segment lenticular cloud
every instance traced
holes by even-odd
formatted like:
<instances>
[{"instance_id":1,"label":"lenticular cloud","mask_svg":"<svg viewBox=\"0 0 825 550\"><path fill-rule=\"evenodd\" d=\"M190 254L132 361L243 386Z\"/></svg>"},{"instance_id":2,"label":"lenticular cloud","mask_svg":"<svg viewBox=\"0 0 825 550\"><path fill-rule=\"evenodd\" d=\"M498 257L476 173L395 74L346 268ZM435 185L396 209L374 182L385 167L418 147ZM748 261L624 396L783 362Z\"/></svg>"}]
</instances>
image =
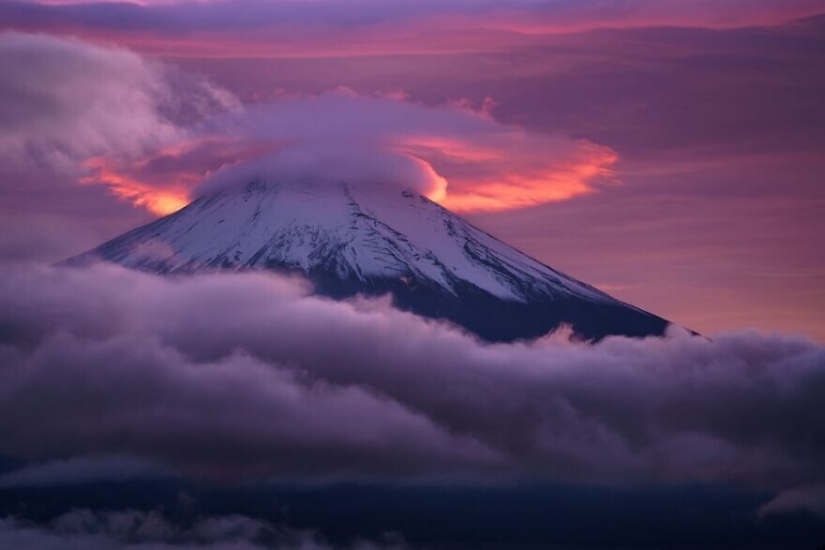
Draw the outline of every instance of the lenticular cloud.
<instances>
[{"instance_id":1,"label":"lenticular cloud","mask_svg":"<svg viewBox=\"0 0 825 550\"><path fill-rule=\"evenodd\" d=\"M178 474L240 478L377 479L464 478L500 480L521 477L604 483L715 482L807 495L825 482L825 433L819 420L825 415L825 348L809 339L744 331L703 338L676 330L663 339L608 338L597 344L572 343L559 333L531 343L485 345L454 328L397 311L385 300L332 301L311 296L305 282L263 274L219 274L163 279L108 266L81 269L7 268L0 279L0 454L42 463L57 459L113 456Z\"/></svg>"},{"instance_id":2,"label":"lenticular cloud","mask_svg":"<svg viewBox=\"0 0 825 550\"><path fill-rule=\"evenodd\" d=\"M317 185L336 184L346 182L354 186L388 185L412 191L435 200L443 199L446 194L447 181L435 172L431 165L406 153L386 151L379 147L366 145L358 146L323 143L306 143L288 146L270 155L223 168L196 188L193 194L198 197L228 189L238 188L256 180L270 181L307 182Z\"/></svg>"},{"instance_id":3,"label":"lenticular cloud","mask_svg":"<svg viewBox=\"0 0 825 550\"><path fill-rule=\"evenodd\" d=\"M486 109L475 110L462 103L429 106L394 97L359 95L346 88L318 95L277 98L270 102L247 106L244 110L217 116L204 122L203 131L240 140L277 144L272 149L280 150L298 145L320 151L321 162L312 165L311 174L320 180L374 181L408 175L414 180L426 179L424 192L453 210L500 210L529 206L566 199L593 191L596 184L607 180L618 157L610 148L557 133L540 134L497 122ZM386 162L373 162L372 156L413 159L422 170L388 171ZM288 160L275 162L273 168L280 168L283 176L294 175L294 154Z\"/></svg>"}]
</instances>

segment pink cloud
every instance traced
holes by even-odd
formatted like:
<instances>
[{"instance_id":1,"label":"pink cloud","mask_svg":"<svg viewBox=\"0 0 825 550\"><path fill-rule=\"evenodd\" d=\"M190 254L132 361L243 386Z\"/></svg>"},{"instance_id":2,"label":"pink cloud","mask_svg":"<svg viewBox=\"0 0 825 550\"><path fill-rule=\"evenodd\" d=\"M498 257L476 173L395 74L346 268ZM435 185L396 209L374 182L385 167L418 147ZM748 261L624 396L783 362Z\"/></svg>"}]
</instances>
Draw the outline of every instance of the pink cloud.
<instances>
[{"instance_id":1,"label":"pink cloud","mask_svg":"<svg viewBox=\"0 0 825 550\"><path fill-rule=\"evenodd\" d=\"M184 87L168 66L151 61L122 48L94 46L82 41L40 35L0 32L0 59L5 69L0 76L0 94L3 98L0 113L3 129L0 135L0 155L5 161L32 165L45 164L55 168L75 169L77 162L102 153L122 157L136 157L163 146L180 141L187 135L181 120L192 115L185 110L205 110L229 107L233 101L230 95L194 78Z\"/></svg>"}]
</instances>

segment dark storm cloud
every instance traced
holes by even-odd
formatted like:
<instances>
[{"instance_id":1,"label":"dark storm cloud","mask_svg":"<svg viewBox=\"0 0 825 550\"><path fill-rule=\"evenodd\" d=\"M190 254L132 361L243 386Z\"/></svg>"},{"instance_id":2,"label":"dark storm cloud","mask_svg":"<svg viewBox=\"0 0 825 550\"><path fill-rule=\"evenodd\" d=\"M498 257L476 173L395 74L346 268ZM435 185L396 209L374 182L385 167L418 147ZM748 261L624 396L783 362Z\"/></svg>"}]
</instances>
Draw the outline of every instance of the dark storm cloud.
<instances>
[{"instance_id":1,"label":"dark storm cloud","mask_svg":"<svg viewBox=\"0 0 825 550\"><path fill-rule=\"evenodd\" d=\"M465 476L490 479L524 476L603 483L668 482L731 483L778 491L808 490L825 482L825 434L820 420L825 414L825 348L805 338L743 332L718 335L711 340L679 333L664 339L635 340L612 337L596 345L570 343L561 335L530 343L486 346L450 327L398 312L383 301L335 302L308 296L302 283L264 275L208 275L179 279L162 279L109 267L79 270L24 268L6 270L0 280L0 454L43 462L68 456L129 456L184 473L225 476L398 479Z\"/></svg>"}]
</instances>

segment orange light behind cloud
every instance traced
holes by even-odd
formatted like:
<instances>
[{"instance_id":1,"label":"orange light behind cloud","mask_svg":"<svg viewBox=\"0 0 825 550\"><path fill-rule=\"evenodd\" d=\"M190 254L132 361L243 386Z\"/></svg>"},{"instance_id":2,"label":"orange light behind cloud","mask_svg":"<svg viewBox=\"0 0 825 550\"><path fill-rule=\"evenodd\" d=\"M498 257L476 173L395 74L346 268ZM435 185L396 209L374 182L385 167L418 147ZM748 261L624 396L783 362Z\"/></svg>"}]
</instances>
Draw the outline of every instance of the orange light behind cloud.
<instances>
[{"instance_id":1,"label":"orange light behind cloud","mask_svg":"<svg viewBox=\"0 0 825 550\"><path fill-rule=\"evenodd\" d=\"M576 146L560 155L544 148L549 145L542 139L531 141L518 131L497 136L491 143L475 143L470 140L432 136L413 136L396 139L397 143L387 147L392 151L406 156L420 165L431 181L427 197L456 212L502 211L567 200L595 191L594 184L609 179L618 156L613 150L586 142L575 142ZM176 158L202 150L202 163L218 166L246 161L271 150L272 144L254 145L215 139L201 139L171 145L146 158L134 161L116 160L100 156L89 159L83 164L90 172L80 183L105 185L116 196L157 215L167 215L180 209L190 202L189 192L213 170L203 166L199 169L184 167L159 176L155 174L143 175L151 162L160 158Z\"/></svg>"},{"instance_id":2,"label":"orange light behind cloud","mask_svg":"<svg viewBox=\"0 0 825 550\"><path fill-rule=\"evenodd\" d=\"M189 200L185 189L173 189L169 190L161 189L133 178L118 170L110 161L103 157L95 157L88 160L84 165L93 172L79 180L83 184L101 184L107 186L110 192L116 196L133 204L138 207L142 207L159 216L167 215L179 210L188 204Z\"/></svg>"},{"instance_id":3,"label":"orange light behind cloud","mask_svg":"<svg viewBox=\"0 0 825 550\"><path fill-rule=\"evenodd\" d=\"M438 198L429 197L451 210L459 212L499 211L529 207L571 199L595 191L594 183L606 181L613 177L612 167L618 160L618 154L611 149L582 141L576 142L576 148L557 156L543 139L530 140L522 132L514 131L503 141L481 144L436 137L412 137L401 140L406 153L425 159L434 166L434 172L445 176L448 183L447 192ZM450 168L471 166L474 175L450 173ZM447 165L441 172L440 165Z\"/></svg>"},{"instance_id":4,"label":"orange light behind cloud","mask_svg":"<svg viewBox=\"0 0 825 550\"><path fill-rule=\"evenodd\" d=\"M453 211L462 212L499 211L529 207L551 202L563 201L594 192L593 181L610 175L610 167L618 160L614 152L577 159L569 164L549 167L537 173L511 171L491 172L481 180L463 180L459 178L446 178L438 172L428 160L408 155L429 174L432 181L427 197ZM80 183L104 185L116 196L160 216L167 215L181 209L190 202L189 192L201 180L198 173L176 174L175 181L162 183L142 181L131 175L135 166L122 166L104 157L94 157L84 164L92 172L83 178ZM449 150L454 157L459 157L465 162L472 162L476 159L497 159L497 155L471 150L469 156L461 157L456 146ZM510 166L502 166L502 170L511 170Z\"/></svg>"},{"instance_id":5,"label":"orange light behind cloud","mask_svg":"<svg viewBox=\"0 0 825 550\"><path fill-rule=\"evenodd\" d=\"M79 181L86 185L94 184L106 186L113 195L160 216L167 215L181 209L191 202L190 192L208 175L222 166L246 161L270 151L274 145L268 142L253 143L211 136L207 136L170 144L141 159L117 159L99 156L88 159L82 164L90 172ZM153 168L153 163L164 164L164 170L160 172ZM186 156L193 156L196 160L186 162Z\"/></svg>"}]
</instances>

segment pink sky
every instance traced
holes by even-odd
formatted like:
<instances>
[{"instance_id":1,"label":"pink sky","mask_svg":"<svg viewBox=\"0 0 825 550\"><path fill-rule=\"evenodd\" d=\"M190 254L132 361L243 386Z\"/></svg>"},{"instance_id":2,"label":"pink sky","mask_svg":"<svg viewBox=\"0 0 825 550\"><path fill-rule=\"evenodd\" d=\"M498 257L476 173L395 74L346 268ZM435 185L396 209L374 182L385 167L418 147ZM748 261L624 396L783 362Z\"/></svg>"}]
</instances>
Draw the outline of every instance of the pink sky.
<instances>
[{"instance_id":1,"label":"pink sky","mask_svg":"<svg viewBox=\"0 0 825 550\"><path fill-rule=\"evenodd\" d=\"M82 80L70 71L55 81L0 76L0 120L5 122L0 148L18 159L34 150L48 169L7 162L0 185L1 257L59 260L180 205L201 176L226 163L251 157L286 140L319 136L306 130L334 120L343 128L322 139L360 139L418 159L447 181L446 205L462 211L473 222L550 265L664 317L704 333L747 326L808 334L825 340L825 257L818 237L825 233L825 108L825 4L820 1L664 1L500 2L483 5L459 0L419 3L328 2L314 8L300 2L153 2L100 5L67 2L7 3L0 7L3 29L62 37L34 48L50 67L85 66ZM28 106L17 102L22 85L51 90L52 109L36 108L37 120L24 119ZM241 117L204 130L201 121L234 109L260 109L272 124L253 125ZM19 39L6 36L1 55L25 74ZM126 103L129 116L113 115Z\"/></svg>"}]
</instances>

